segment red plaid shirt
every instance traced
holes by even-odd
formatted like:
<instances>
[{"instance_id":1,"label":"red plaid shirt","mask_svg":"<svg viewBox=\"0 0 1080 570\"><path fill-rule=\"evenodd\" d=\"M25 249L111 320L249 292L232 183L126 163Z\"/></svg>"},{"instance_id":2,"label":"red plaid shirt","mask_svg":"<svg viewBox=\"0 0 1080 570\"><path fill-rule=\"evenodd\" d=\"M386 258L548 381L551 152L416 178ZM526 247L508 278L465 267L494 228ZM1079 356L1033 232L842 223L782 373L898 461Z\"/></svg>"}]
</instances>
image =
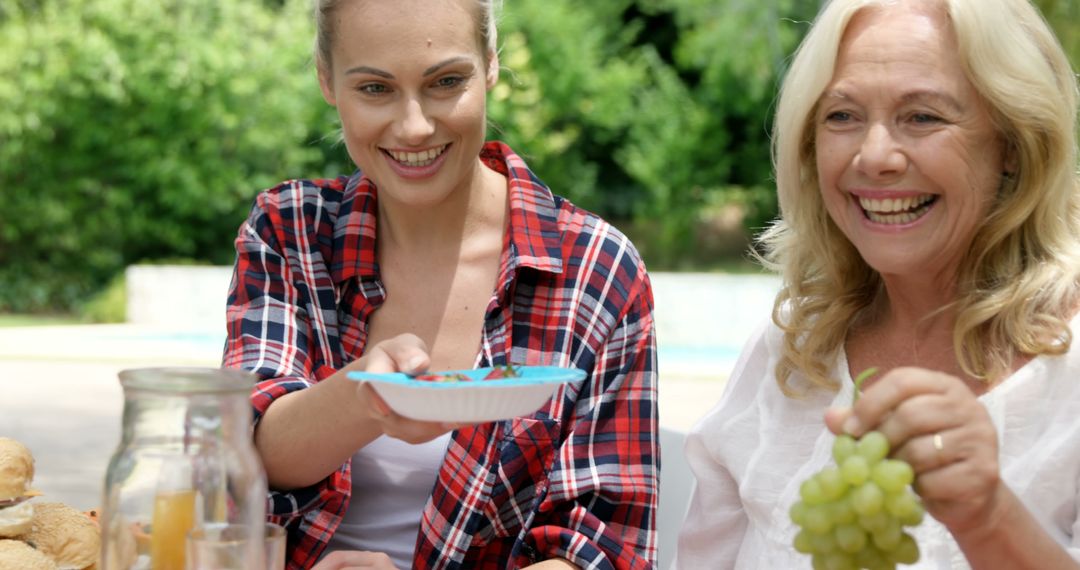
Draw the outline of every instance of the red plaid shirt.
<instances>
[{"instance_id":1,"label":"red plaid shirt","mask_svg":"<svg viewBox=\"0 0 1080 570\"><path fill-rule=\"evenodd\" d=\"M656 392L656 358L651 287L642 262L630 241L606 222L552 194L507 146L489 142L480 154L483 162L509 179L510 219L497 285L487 309L478 366L506 364L574 366L589 372L585 381L559 388L551 402L534 415L458 430L453 435L422 517L413 568L511 568L558 556L588 568L649 568L653 565L659 465ZM228 339L222 364L254 371L261 379L252 396L257 419L280 396L315 384L364 352L369 317L386 297L376 261L376 189L370 180L357 174L332 180L289 181L261 194L236 240L238 256L228 302ZM270 493L271 518L289 529L289 569L310 568L319 557L346 510L352 484L348 462L317 485L305 489Z\"/></svg>"}]
</instances>

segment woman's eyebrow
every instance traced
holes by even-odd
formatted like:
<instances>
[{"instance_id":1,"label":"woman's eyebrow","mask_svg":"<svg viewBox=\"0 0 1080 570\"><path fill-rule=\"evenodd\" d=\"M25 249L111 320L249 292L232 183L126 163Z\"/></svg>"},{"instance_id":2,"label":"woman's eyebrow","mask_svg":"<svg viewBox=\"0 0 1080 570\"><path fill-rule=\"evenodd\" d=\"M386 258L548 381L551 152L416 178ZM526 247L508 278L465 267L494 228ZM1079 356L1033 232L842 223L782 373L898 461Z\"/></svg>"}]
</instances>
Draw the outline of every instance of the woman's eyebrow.
<instances>
[{"instance_id":1,"label":"woman's eyebrow","mask_svg":"<svg viewBox=\"0 0 1080 570\"><path fill-rule=\"evenodd\" d=\"M394 75L386 71L365 65L362 65L351 68L346 71L346 75L353 74L369 74L379 76L388 79L395 79ZM449 65L464 61L468 61L470 58L463 56L455 56L442 61L431 66L424 70L422 75L426 77Z\"/></svg>"}]
</instances>

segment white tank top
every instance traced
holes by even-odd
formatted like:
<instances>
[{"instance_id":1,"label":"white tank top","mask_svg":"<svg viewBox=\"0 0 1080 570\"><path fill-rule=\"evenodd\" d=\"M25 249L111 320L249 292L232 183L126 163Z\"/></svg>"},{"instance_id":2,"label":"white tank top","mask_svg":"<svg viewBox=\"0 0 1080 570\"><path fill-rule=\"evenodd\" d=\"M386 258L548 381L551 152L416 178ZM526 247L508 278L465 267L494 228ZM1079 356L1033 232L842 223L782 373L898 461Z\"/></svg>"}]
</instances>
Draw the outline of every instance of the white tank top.
<instances>
[{"instance_id":1,"label":"white tank top","mask_svg":"<svg viewBox=\"0 0 1080 570\"><path fill-rule=\"evenodd\" d=\"M398 569L412 568L415 545L423 508L430 495L450 439L450 434L446 434L426 443L414 445L382 435L352 456L352 492L350 501L341 524L332 537L323 556L335 550L361 550L387 553Z\"/></svg>"}]
</instances>

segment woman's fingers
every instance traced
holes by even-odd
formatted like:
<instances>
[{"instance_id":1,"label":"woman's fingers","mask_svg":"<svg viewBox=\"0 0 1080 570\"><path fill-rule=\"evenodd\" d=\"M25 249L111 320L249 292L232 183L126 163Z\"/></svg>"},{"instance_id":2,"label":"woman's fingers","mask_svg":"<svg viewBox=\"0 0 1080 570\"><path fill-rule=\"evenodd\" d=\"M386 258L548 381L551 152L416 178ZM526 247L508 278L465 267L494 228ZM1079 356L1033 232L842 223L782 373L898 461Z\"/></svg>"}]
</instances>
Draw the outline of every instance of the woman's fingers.
<instances>
[{"instance_id":1,"label":"woman's fingers","mask_svg":"<svg viewBox=\"0 0 1080 570\"><path fill-rule=\"evenodd\" d=\"M359 388L361 392L361 398L368 402L370 415L379 423L383 433L388 436L413 444L426 442L468 424L420 421L401 416L392 410L369 383L362 383Z\"/></svg>"},{"instance_id":2,"label":"woman's fingers","mask_svg":"<svg viewBox=\"0 0 1080 570\"><path fill-rule=\"evenodd\" d=\"M382 553L363 551L334 551L323 558L312 570L341 570L362 569L385 570L397 570L387 555Z\"/></svg>"},{"instance_id":3,"label":"woman's fingers","mask_svg":"<svg viewBox=\"0 0 1080 570\"><path fill-rule=\"evenodd\" d=\"M966 397L969 402L962 397L958 398L947 391L941 392L920 393L898 403L895 408L889 411L874 429L885 435L894 450L912 438L949 429L954 426L963 424L974 419L977 410L968 409L979 404L970 396Z\"/></svg>"},{"instance_id":4,"label":"woman's fingers","mask_svg":"<svg viewBox=\"0 0 1080 570\"><path fill-rule=\"evenodd\" d=\"M379 417L383 417L388 416L394 413L389 406L369 383L365 382L360 384L359 388L363 399L367 402L374 416Z\"/></svg>"},{"instance_id":5,"label":"woman's fingers","mask_svg":"<svg viewBox=\"0 0 1080 570\"><path fill-rule=\"evenodd\" d=\"M854 407L829 410L824 418L830 430L860 437L870 430L880 431L889 440L892 457L906 461L916 474L915 490L923 499L928 512L950 529L965 528L986 519L1002 489L997 454L997 432L986 409L978 400L974 392L960 379L946 374L918 368L898 368L888 372L863 393Z\"/></svg>"},{"instance_id":6,"label":"woman's fingers","mask_svg":"<svg viewBox=\"0 0 1080 570\"><path fill-rule=\"evenodd\" d=\"M842 408L831 408L826 410L825 421L827 428L833 433L837 435L844 433L843 429L843 425L846 419L852 415L852 410L847 406Z\"/></svg>"},{"instance_id":7,"label":"woman's fingers","mask_svg":"<svg viewBox=\"0 0 1080 570\"><path fill-rule=\"evenodd\" d=\"M364 371L380 373L385 372L394 372L417 373L425 371L430 363L430 359L427 347L423 340L415 335L406 333L378 343L367 352L358 362Z\"/></svg>"},{"instance_id":8,"label":"woman's fingers","mask_svg":"<svg viewBox=\"0 0 1080 570\"><path fill-rule=\"evenodd\" d=\"M945 394L959 380L949 375L924 369L905 367L890 370L863 392L852 408L852 414L845 419L842 427L843 431L857 437L881 424L902 402L919 395Z\"/></svg>"}]
</instances>

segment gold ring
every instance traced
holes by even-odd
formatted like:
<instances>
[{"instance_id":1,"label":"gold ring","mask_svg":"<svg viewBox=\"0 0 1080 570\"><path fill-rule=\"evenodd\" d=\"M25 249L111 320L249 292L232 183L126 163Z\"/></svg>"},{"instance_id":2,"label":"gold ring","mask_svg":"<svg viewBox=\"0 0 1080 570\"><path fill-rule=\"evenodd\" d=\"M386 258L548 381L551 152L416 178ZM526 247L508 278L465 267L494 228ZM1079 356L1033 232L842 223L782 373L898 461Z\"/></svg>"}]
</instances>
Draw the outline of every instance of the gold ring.
<instances>
[{"instance_id":1,"label":"gold ring","mask_svg":"<svg viewBox=\"0 0 1080 570\"><path fill-rule=\"evenodd\" d=\"M942 454L944 447L942 435L939 433L934 433L932 439L933 445L939 456Z\"/></svg>"}]
</instances>

